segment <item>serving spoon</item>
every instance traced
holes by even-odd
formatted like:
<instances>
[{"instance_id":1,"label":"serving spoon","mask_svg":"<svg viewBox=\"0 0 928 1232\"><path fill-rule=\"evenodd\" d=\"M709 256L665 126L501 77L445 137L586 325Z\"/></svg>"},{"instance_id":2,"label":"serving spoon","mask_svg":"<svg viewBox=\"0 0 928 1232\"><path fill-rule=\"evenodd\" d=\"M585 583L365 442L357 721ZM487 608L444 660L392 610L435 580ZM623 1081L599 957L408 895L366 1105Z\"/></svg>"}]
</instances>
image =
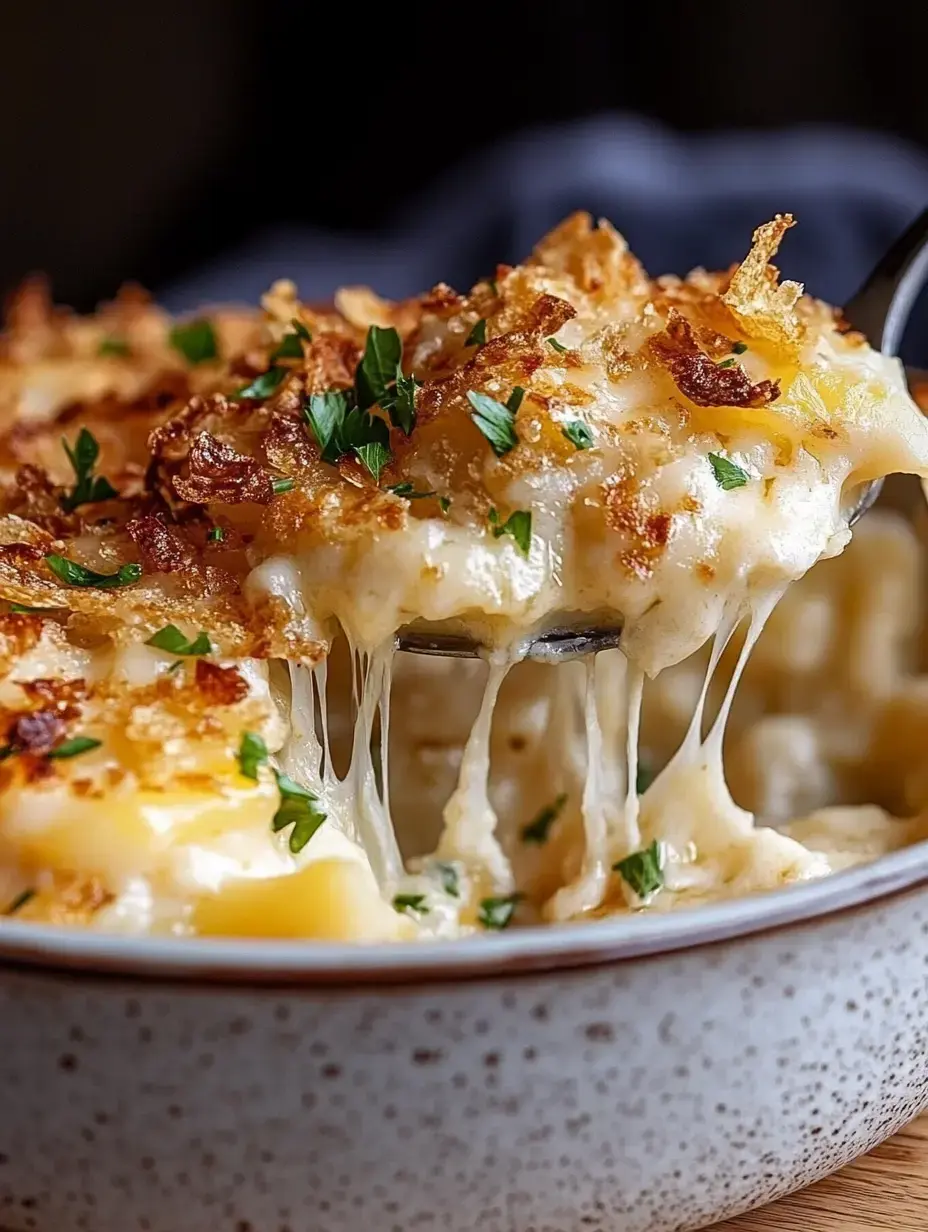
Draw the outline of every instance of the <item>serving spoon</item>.
<instances>
[{"instance_id":1,"label":"serving spoon","mask_svg":"<svg viewBox=\"0 0 928 1232\"><path fill-rule=\"evenodd\" d=\"M926 208L890 247L843 310L843 315L853 328L864 334L872 346L890 357L897 354L913 307L928 275L928 212ZM560 622L526 640L520 648L523 658L550 663L563 662L619 647L622 633L621 617L613 616L601 623L588 615L579 617L575 625L564 613ZM457 658L484 657L487 648L470 634L411 624L399 630L395 638L396 649L408 652ZM849 519L851 527L874 504L882 489L883 479L877 479L862 485L857 493Z\"/></svg>"}]
</instances>

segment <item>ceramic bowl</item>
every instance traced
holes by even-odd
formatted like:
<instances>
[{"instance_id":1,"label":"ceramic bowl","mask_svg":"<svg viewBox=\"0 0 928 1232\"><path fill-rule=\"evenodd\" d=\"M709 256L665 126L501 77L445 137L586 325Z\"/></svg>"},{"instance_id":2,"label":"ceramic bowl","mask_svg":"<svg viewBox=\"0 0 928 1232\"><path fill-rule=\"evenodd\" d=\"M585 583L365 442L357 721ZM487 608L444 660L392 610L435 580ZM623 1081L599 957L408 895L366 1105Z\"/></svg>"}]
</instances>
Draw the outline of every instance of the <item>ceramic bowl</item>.
<instances>
[{"instance_id":1,"label":"ceramic bowl","mask_svg":"<svg viewBox=\"0 0 928 1232\"><path fill-rule=\"evenodd\" d=\"M9 1232L360 1232L474 1232L659 1232L697 1228L770 1200L828 1173L889 1136L928 1104L928 848L924 844L821 882L694 912L534 930L412 948L110 938L7 922L0 932L0 1225Z\"/></svg>"}]
</instances>

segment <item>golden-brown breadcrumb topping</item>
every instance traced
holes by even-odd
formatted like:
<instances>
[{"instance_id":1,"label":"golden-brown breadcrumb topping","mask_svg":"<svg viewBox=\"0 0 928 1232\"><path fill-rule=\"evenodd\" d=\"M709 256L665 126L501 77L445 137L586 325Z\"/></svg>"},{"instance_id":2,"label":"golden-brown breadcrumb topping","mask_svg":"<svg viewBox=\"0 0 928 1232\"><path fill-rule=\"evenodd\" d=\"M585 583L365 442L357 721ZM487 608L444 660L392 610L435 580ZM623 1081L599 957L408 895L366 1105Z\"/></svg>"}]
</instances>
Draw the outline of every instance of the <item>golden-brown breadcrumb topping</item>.
<instances>
[{"instance_id":1,"label":"golden-brown breadcrumb topping","mask_svg":"<svg viewBox=\"0 0 928 1232\"><path fill-rule=\"evenodd\" d=\"M482 525L498 498L479 464L489 446L473 420L471 395L483 393L504 404L518 393L518 444L499 461L500 484L551 467L572 467L576 451L563 432L563 413L591 405L589 382L572 380L572 371L597 369L614 382L661 371L682 425L711 407L762 408L777 399L779 379L752 380L740 362L717 362L747 339L774 365L786 363L808 336L838 332L834 313L778 278L768 261L791 220L787 215L758 230L750 257L727 273L650 280L614 228L578 212L550 233L521 267L502 266L464 295L442 284L416 299L391 304L364 288L344 288L330 307L304 305L291 282L275 283L259 311L218 309L208 314L216 355L192 364L173 341L174 322L132 286L89 318L54 307L43 283L26 284L10 304L0 358L0 599L65 610L106 637L125 626L152 631L171 620L205 627L225 655L316 660L325 650L318 629L271 596L246 595L242 584L257 560L314 543L339 543L402 534L411 518L446 516L452 523ZM405 371L416 379L416 429L408 436L375 406L389 439L389 458L377 479L354 452L326 462L305 418L308 397L351 389L370 325L399 332ZM642 507L631 480L620 476L603 489L604 522L623 531L621 559L632 572L646 570L667 537L669 510ZM66 498L75 476L61 442L81 428L91 432L100 449L96 467L119 495L69 508ZM131 562L142 566L138 582L113 589L66 585L48 568L49 555L61 556L106 575ZM551 341L577 314L600 325L577 350ZM613 445L653 424L643 407L637 420L602 426ZM428 474L428 495L409 500L403 489Z\"/></svg>"}]
</instances>

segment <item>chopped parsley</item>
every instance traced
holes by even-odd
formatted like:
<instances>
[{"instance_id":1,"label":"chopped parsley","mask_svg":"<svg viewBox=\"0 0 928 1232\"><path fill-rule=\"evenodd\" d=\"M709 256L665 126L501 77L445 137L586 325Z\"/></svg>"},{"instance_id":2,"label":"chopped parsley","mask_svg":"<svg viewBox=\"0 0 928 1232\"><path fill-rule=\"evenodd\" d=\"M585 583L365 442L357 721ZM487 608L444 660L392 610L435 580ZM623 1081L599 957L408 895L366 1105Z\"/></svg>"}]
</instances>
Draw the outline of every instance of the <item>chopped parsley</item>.
<instances>
[{"instance_id":1,"label":"chopped parsley","mask_svg":"<svg viewBox=\"0 0 928 1232\"><path fill-rule=\"evenodd\" d=\"M289 776L271 767L276 780L279 796L279 804L271 822L272 830L277 833L292 825L288 848L296 855L303 849L326 819L326 815L319 807L318 800L314 793L294 782ZM268 763L269 756L265 741L257 733L246 731L242 734L237 758L241 775L257 782L259 768Z\"/></svg>"},{"instance_id":2,"label":"chopped parsley","mask_svg":"<svg viewBox=\"0 0 928 1232\"><path fill-rule=\"evenodd\" d=\"M303 405L304 416L321 449L323 460L333 464L350 448L343 439L342 430L348 410L348 398L346 392L333 390L322 394L313 394Z\"/></svg>"},{"instance_id":3,"label":"chopped parsley","mask_svg":"<svg viewBox=\"0 0 928 1232\"><path fill-rule=\"evenodd\" d=\"M272 830L277 833L292 825L289 841L289 849L294 854L300 853L328 817L320 808L317 797L309 790L296 783L284 773L274 770L280 801L271 823Z\"/></svg>"},{"instance_id":4,"label":"chopped parsley","mask_svg":"<svg viewBox=\"0 0 928 1232\"><path fill-rule=\"evenodd\" d=\"M419 491L415 490L414 485L410 482L406 481L393 485L388 485L386 490L396 495L410 500L423 499L436 496L435 490Z\"/></svg>"},{"instance_id":5,"label":"chopped parsley","mask_svg":"<svg viewBox=\"0 0 928 1232\"><path fill-rule=\"evenodd\" d=\"M647 790L656 777L656 773L653 768L645 761L639 760L637 769L636 780L636 794L641 795Z\"/></svg>"},{"instance_id":6,"label":"chopped parsley","mask_svg":"<svg viewBox=\"0 0 928 1232\"><path fill-rule=\"evenodd\" d=\"M286 333L278 345L271 353L269 358L272 365L276 365L279 359L300 359L303 355L302 341L296 333Z\"/></svg>"},{"instance_id":7,"label":"chopped parsley","mask_svg":"<svg viewBox=\"0 0 928 1232\"><path fill-rule=\"evenodd\" d=\"M379 483L380 476L383 469L390 461L391 455L389 448L379 441L374 441L367 444L356 447L354 451L356 456L373 477L375 483Z\"/></svg>"},{"instance_id":8,"label":"chopped parsley","mask_svg":"<svg viewBox=\"0 0 928 1232\"><path fill-rule=\"evenodd\" d=\"M272 481L272 490L275 495L279 495L293 490L295 486L295 480L291 478L280 478Z\"/></svg>"},{"instance_id":9,"label":"chopped parsley","mask_svg":"<svg viewBox=\"0 0 928 1232\"><path fill-rule=\"evenodd\" d=\"M746 471L720 454L710 452L708 456L716 481L723 490L730 490L746 485L749 477Z\"/></svg>"},{"instance_id":10,"label":"chopped parsley","mask_svg":"<svg viewBox=\"0 0 928 1232\"><path fill-rule=\"evenodd\" d=\"M303 359L303 342L312 342L312 336L310 332L302 322L295 318L291 322L294 332L285 333L278 346L270 354L270 362L273 366L280 359Z\"/></svg>"},{"instance_id":11,"label":"chopped parsley","mask_svg":"<svg viewBox=\"0 0 928 1232\"><path fill-rule=\"evenodd\" d=\"M497 456L504 456L520 442L515 429L515 411L488 395L474 391L468 391L467 395L473 409L471 418L481 432L486 437Z\"/></svg>"},{"instance_id":12,"label":"chopped parsley","mask_svg":"<svg viewBox=\"0 0 928 1232\"><path fill-rule=\"evenodd\" d=\"M450 509L451 503L450 498L443 496L438 497L440 510L446 517Z\"/></svg>"},{"instance_id":13,"label":"chopped parsley","mask_svg":"<svg viewBox=\"0 0 928 1232\"><path fill-rule=\"evenodd\" d=\"M718 363L718 369L727 369L733 367L736 362L734 358L730 357Z\"/></svg>"},{"instance_id":14,"label":"chopped parsley","mask_svg":"<svg viewBox=\"0 0 928 1232\"><path fill-rule=\"evenodd\" d=\"M412 376L405 376L402 369L402 342L396 329L371 326L368 332L364 354L356 371L354 396L357 406L363 411L377 403L387 412L393 425L408 435L412 433L416 417L415 400L416 382Z\"/></svg>"},{"instance_id":15,"label":"chopped parsley","mask_svg":"<svg viewBox=\"0 0 928 1232\"><path fill-rule=\"evenodd\" d=\"M356 406L350 406L350 396L344 391L331 391L313 395L303 404L304 416L320 447L323 460L333 465L347 454L354 454L377 480L384 466L390 459L388 426L382 419ZM380 448L374 451L366 447L376 445Z\"/></svg>"},{"instance_id":16,"label":"chopped parsley","mask_svg":"<svg viewBox=\"0 0 928 1232\"><path fill-rule=\"evenodd\" d=\"M419 914L427 914L429 910L426 895L422 894L396 894L393 899L393 907L397 912Z\"/></svg>"},{"instance_id":17,"label":"chopped parsley","mask_svg":"<svg viewBox=\"0 0 928 1232\"><path fill-rule=\"evenodd\" d=\"M561 812L567 800L567 793L560 793L553 803L543 808L538 814L533 821L524 826L521 831L521 837L523 842L542 846L547 840L551 829Z\"/></svg>"},{"instance_id":18,"label":"chopped parsley","mask_svg":"<svg viewBox=\"0 0 928 1232\"><path fill-rule=\"evenodd\" d=\"M10 601L9 608L10 613L17 614L39 614L51 611L60 610L52 607L29 606Z\"/></svg>"},{"instance_id":19,"label":"chopped parsley","mask_svg":"<svg viewBox=\"0 0 928 1232\"><path fill-rule=\"evenodd\" d=\"M411 376L404 376L398 367L396 383L385 406L395 427L401 429L406 436L410 435L415 425L416 418L415 393L417 386L415 378Z\"/></svg>"},{"instance_id":20,"label":"chopped parsley","mask_svg":"<svg viewBox=\"0 0 928 1232\"><path fill-rule=\"evenodd\" d=\"M499 296L499 292L497 280L494 278L488 278L487 281L489 287L492 294L497 297Z\"/></svg>"},{"instance_id":21,"label":"chopped parsley","mask_svg":"<svg viewBox=\"0 0 928 1232\"><path fill-rule=\"evenodd\" d=\"M203 656L211 653L212 647L208 634L202 630L193 641L188 640L179 628L171 623L161 629L148 639L146 644L178 656Z\"/></svg>"},{"instance_id":22,"label":"chopped parsley","mask_svg":"<svg viewBox=\"0 0 928 1232\"><path fill-rule=\"evenodd\" d=\"M303 413L308 426L320 447L323 461L334 465L347 454L354 454L377 482L384 467L390 460L389 427L383 419L371 413L370 407L378 405L387 413L393 426L410 436L416 421L415 399L417 386L414 377L404 375L402 368L402 343L396 329L371 326L368 332L364 354L358 366L353 390L332 390L311 396L303 403Z\"/></svg>"},{"instance_id":23,"label":"chopped parsley","mask_svg":"<svg viewBox=\"0 0 928 1232\"><path fill-rule=\"evenodd\" d=\"M525 389L519 386L515 386L505 404L508 410L514 415L517 413L522 403L525 393Z\"/></svg>"},{"instance_id":24,"label":"chopped parsley","mask_svg":"<svg viewBox=\"0 0 928 1232\"><path fill-rule=\"evenodd\" d=\"M237 757L241 774L254 781L258 781L258 768L267 763L269 754L265 742L261 736L254 732L246 731L242 733L239 751Z\"/></svg>"},{"instance_id":25,"label":"chopped parsley","mask_svg":"<svg viewBox=\"0 0 928 1232\"><path fill-rule=\"evenodd\" d=\"M497 511L491 507L488 517L494 537L499 538L507 534L512 537L521 553L527 558L529 554L531 543L532 515L530 511L519 510L512 513L506 522L501 522Z\"/></svg>"},{"instance_id":26,"label":"chopped parsley","mask_svg":"<svg viewBox=\"0 0 928 1232\"><path fill-rule=\"evenodd\" d=\"M279 366L273 366L265 372L257 376L247 385L235 392L234 397L238 399L264 399L270 397L277 389L288 374L289 369Z\"/></svg>"},{"instance_id":27,"label":"chopped parsley","mask_svg":"<svg viewBox=\"0 0 928 1232\"><path fill-rule=\"evenodd\" d=\"M464 343L465 347L477 346L482 345L486 342L486 330L487 322L485 318L480 318L474 325Z\"/></svg>"},{"instance_id":28,"label":"chopped parsley","mask_svg":"<svg viewBox=\"0 0 928 1232\"><path fill-rule=\"evenodd\" d=\"M14 915L37 895L36 889L28 888L18 894L1 914L8 917Z\"/></svg>"},{"instance_id":29,"label":"chopped parsley","mask_svg":"<svg viewBox=\"0 0 928 1232\"><path fill-rule=\"evenodd\" d=\"M397 379L397 369L401 370L402 342L395 328L384 328L372 325L368 332L365 344L365 350L356 372L355 385L357 404L363 411L376 404L383 405L382 399L387 396L390 385Z\"/></svg>"},{"instance_id":30,"label":"chopped parsley","mask_svg":"<svg viewBox=\"0 0 928 1232\"><path fill-rule=\"evenodd\" d=\"M219 526L214 526L209 530L207 537L208 542L217 543L223 542L224 538L224 529Z\"/></svg>"},{"instance_id":31,"label":"chopped parsley","mask_svg":"<svg viewBox=\"0 0 928 1232\"><path fill-rule=\"evenodd\" d=\"M548 344L557 352L563 354L567 354L570 348L569 348L561 343L554 337L549 337L547 340Z\"/></svg>"},{"instance_id":32,"label":"chopped parsley","mask_svg":"<svg viewBox=\"0 0 928 1232\"><path fill-rule=\"evenodd\" d=\"M84 736L78 736L63 742L46 754L46 758L59 760L71 758L101 747L102 740Z\"/></svg>"},{"instance_id":33,"label":"chopped parsley","mask_svg":"<svg viewBox=\"0 0 928 1232\"><path fill-rule=\"evenodd\" d=\"M563 435L574 445L577 450L584 450L593 447L594 439L589 427L580 420L573 420L564 424L562 428Z\"/></svg>"},{"instance_id":34,"label":"chopped parsley","mask_svg":"<svg viewBox=\"0 0 928 1232\"><path fill-rule=\"evenodd\" d=\"M170 344L181 353L189 364L194 365L214 360L218 357L218 346L215 332L209 319L198 319L187 323L175 325L170 334Z\"/></svg>"},{"instance_id":35,"label":"chopped parsley","mask_svg":"<svg viewBox=\"0 0 928 1232\"><path fill-rule=\"evenodd\" d=\"M742 354L748 350L748 345L740 340L732 344L732 352L737 355Z\"/></svg>"},{"instance_id":36,"label":"chopped parsley","mask_svg":"<svg viewBox=\"0 0 928 1232\"><path fill-rule=\"evenodd\" d=\"M664 883L664 867L666 855L664 844L655 839L647 848L631 854L613 865L614 871L618 871L623 879L640 899L645 900L660 890Z\"/></svg>"},{"instance_id":37,"label":"chopped parsley","mask_svg":"<svg viewBox=\"0 0 928 1232\"><path fill-rule=\"evenodd\" d=\"M130 348L128 343L123 339L116 337L110 337L102 340L98 349L98 355L101 357L127 357L130 353Z\"/></svg>"},{"instance_id":38,"label":"chopped parsley","mask_svg":"<svg viewBox=\"0 0 928 1232\"><path fill-rule=\"evenodd\" d=\"M478 915L479 922L486 930L503 930L510 924L518 904L523 897L519 892L509 896L499 897L490 897L480 900Z\"/></svg>"},{"instance_id":39,"label":"chopped parsley","mask_svg":"<svg viewBox=\"0 0 928 1232\"><path fill-rule=\"evenodd\" d=\"M436 862L434 866L440 877L442 888L447 895L456 898L460 897L459 873L456 865L446 862Z\"/></svg>"},{"instance_id":40,"label":"chopped parsley","mask_svg":"<svg viewBox=\"0 0 928 1232\"><path fill-rule=\"evenodd\" d=\"M70 513L82 504L106 500L118 496L117 492L105 478L92 475L99 456L99 446L94 436L85 428L81 428L73 449L66 439L62 437L62 445L74 471L76 479L75 485L71 492L61 498L61 506Z\"/></svg>"},{"instance_id":41,"label":"chopped parsley","mask_svg":"<svg viewBox=\"0 0 928 1232\"><path fill-rule=\"evenodd\" d=\"M139 580L142 574L142 566L136 563L123 564L114 574L102 574L87 568L65 557L55 554L49 554L44 559L51 571L66 585L103 589L118 588L133 584Z\"/></svg>"}]
</instances>

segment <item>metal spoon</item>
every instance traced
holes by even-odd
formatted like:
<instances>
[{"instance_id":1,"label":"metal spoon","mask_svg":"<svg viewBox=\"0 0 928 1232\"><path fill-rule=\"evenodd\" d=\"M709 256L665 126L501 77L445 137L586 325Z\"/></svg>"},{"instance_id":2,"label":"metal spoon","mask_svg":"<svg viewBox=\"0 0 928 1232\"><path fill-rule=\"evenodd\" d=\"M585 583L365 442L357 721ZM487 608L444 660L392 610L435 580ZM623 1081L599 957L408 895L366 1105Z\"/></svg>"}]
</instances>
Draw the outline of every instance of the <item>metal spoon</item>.
<instances>
[{"instance_id":1,"label":"metal spoon","mask_svg":"<svg viewBox=\"0 0 928 1232\"><path fill-rule=\"evenodd\" d=\"M911 311L928 275L928 212L927 208L892 245L845 307L844 316L849 323L867 337L872 346L891 356L897 355ZM601 623L592 616L580 616L575 624L564 614L564 623L559 623L527 640L521 648L524 658L551 663L567 661L618 647L622 632L621 616L611 615ZM484 657L487 649L468 633L454 633L421 625L411 625L400 629L395 639L397 649L414 653L459 658ZM863 485L855 497L848 524L852 525L876 502L884 480L878 479Z\"/></svg>"}]
</instances>

